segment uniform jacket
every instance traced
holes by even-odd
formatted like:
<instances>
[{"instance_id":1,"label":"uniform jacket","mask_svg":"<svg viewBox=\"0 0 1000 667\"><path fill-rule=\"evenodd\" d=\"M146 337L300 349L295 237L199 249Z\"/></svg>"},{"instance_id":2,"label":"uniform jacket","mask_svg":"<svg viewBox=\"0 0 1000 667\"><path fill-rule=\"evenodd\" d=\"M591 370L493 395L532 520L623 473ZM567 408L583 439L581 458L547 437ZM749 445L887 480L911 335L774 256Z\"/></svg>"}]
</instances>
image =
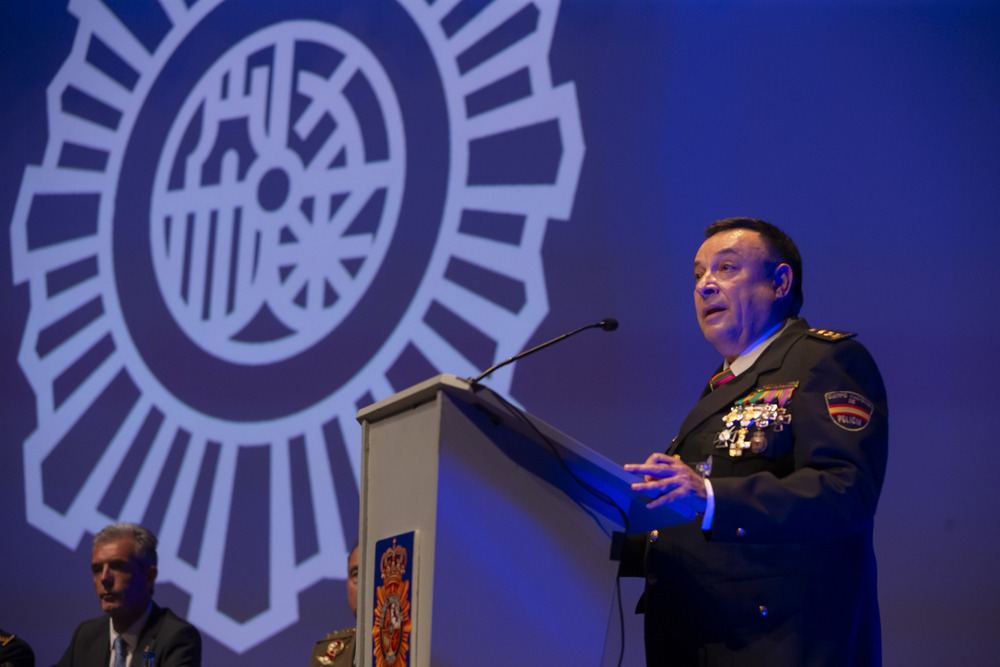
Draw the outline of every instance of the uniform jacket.
<instances>
[{"instance_id":1,"label":"uniform jacket","mask_svg":"<svg viewBox=\"0 0 1000 667\"><path fill-rule=\"evenodd\" d=\"M139 646L135 649L140 652L148 645L154 651L156 667L201 667L201 636L196 628L177 616L167 608L159 608L154 602L146 623L139 636ZM76 630L70 644L57 667L108 667L111 655L109 636L109 618L106 615L83 622ZM133 667L141 667L141 655L132 661Z\"/></svg>"},{"instance_id":2,"label":"uniform jacket","mask_svg":"<svg viewBox=\"0 0 1000 667\"><path fill-rule=\"evenodd\" d=\"M28 644L23 639L12 634L7 633L0 629L0 667L34 667L35 663L34 653Z\"/></svg>"},{"instance_id":3,"label":"uniform jacket","mask_svg":"<svg viewBox=\"0 0 1000 667\"><path fill-rule=\"evenodd\" d=\"M325 639L320 641L315 645L309 667L350 667L354 664L356 633L356 628L350 628L327 635Z\"/></svg>"},{"instance_id":4,"label":"uniform jacket","mask_svg":"<svg viewBox=\"0 0 1000 667\"><path fill-rule=\"evenodd\" d=\"M810 331L804 320L794 320L746 372L714 391L708 389L684 421L669 451L693 467L711 457L710 479L716 500L711 531L702 531L700 520L631 537L622 564L622 574L647 577L641 606L645 614L646 655L648 665L880 665L880 632L871 529L887 460L887 406L883 382L874 361L862 345L842 334ZM769 386L766 397L790 389L782 418L762 429L763 450L742 449L740 456L731 456L722 434L737 402Z\"/></svg>"}]
</instances>

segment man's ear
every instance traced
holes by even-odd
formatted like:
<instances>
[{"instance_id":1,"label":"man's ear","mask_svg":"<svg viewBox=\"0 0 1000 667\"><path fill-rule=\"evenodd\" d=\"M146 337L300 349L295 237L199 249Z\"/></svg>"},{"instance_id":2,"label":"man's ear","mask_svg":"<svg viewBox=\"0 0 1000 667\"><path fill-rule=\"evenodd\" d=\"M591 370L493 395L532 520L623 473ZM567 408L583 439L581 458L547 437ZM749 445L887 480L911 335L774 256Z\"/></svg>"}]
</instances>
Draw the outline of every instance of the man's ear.
<instances>
[{"instance_id":1,"label":"man's ear","mask_svg":"<svg viewBox=\"0 0 1000 667\"><path fill-rule=\"evenodd\" d=\"M793 279L793 273L791 268L788 264L782 263L777 266L774 273L775 289L775 296L778 298L783 298L791 294Z\"/></svg>"},{"instance_id":2,"label":"man's ear","mask_svg":"<svg viewBox=\"0 0 1000 667\"><path fill-rule=\"evenodd\" d=\"M158 572L157 566L152 565L147 569L147 573L146 586L151 597L153 593Z\"/></svg>"}]
</instances>

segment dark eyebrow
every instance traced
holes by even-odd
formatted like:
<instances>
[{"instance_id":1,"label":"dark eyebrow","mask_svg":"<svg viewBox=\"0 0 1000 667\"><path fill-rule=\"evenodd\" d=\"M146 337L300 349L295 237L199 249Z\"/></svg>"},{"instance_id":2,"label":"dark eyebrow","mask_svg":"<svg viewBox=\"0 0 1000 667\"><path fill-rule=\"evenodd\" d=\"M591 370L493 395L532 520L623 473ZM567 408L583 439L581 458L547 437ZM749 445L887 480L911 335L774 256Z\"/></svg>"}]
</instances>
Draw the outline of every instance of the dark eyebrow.
<instances>
[{"instance_id":1,"label":"dark eyebrow","mask_svg":"<svg viewBox=\"0 0 1000 667\"><path fill-rule=\"evenodd\" d=\"M721 255L734 255L739 256L739 254L734 248L728 247L730 248L725 248L719 251L713 255L713 258L717 257ZM696 260L694 263L694 267L697 268L701 264Z\"/></svg>"},{"instance_id":2,"label":"dark eyebrow","mask_svg":"<svg viewBox=\"0 0 1000 667\"><path fill-rule=\"evenodd\" d=\"M112 560L101 562L92 562L91 567L92 571L96 572L101 570L104 564L114 567L120 567L128 565L128 559L112 559Z\"/></svg>"}]
</instances>

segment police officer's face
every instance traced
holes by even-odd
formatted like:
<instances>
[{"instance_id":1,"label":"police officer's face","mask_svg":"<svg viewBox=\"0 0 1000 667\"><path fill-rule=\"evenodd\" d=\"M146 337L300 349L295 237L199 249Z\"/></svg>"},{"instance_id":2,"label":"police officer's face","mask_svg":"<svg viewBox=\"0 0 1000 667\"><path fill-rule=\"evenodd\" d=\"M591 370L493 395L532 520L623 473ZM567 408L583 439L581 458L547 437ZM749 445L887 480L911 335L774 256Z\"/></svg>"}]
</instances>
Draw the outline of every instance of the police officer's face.
<instances>
[{"instance_id":1,"label":"police officer's face","mask_svg":"<svg viewBox=\"0 0 1000 667\"><path fill-rule=\"evenodd\" d=\"M359 553L357 546L352 552L349 558L348 565L347 592L348 602L353 615L357 616L358 577L359 573L358 565Z\"/></svg>"},{"instance_id":2,"label":"police officer's face","mask_svg":"<svg viewBox=\"0 0 1000 667\"><path fill-rule=\"evenodd\" d=\"M130 537L123 537L98 544L94 547L92 555L92 570L95 588L103 611L113 618L129 619L133 620L142 614L151 601L156 573L156 566L145 567L136 559L134 540Z\"/></svg>"},{"instance_id":3,"label":"police officer's face","mask_svg":"<svg viewBox=\"0 0 1000 667\"><path fill-rule=\"evenodd\" d=\"M707 239L697 253L694 265L696 281L694 295L697 318L704 335L722 355L731 360L743 352L748 346L782 319L788 307L779 301L789 293L791 286L791 270L787 264L779 264L771 259L767 245L758 232L744 229L734 229L718 233Z\"/></svg>"}]
</instances>

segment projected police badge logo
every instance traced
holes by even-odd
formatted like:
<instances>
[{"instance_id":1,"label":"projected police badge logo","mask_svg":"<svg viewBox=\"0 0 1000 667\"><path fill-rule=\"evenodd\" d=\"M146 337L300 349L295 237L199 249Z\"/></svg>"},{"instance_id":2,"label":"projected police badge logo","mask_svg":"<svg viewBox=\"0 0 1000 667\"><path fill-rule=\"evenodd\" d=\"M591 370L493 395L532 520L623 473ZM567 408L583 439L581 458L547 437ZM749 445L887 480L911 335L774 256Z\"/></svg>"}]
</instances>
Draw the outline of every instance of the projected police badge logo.
<instances>
[{"instance_id":1,"label":"projected police badge logo","mask_svg":"<svg viewBox=\"0 0 1000 667\"><path fill-rule=\"evenodd\" d=\"M37 429L24 444L28 520L71 549L112 520L139 520L159 534L161 576L190 595L189 619L228 648L244 652L297 621L298 594L325 578L341 578L357 525L360 430L353 418L358 408L442 371L466 377L520 350L548 311L540 249L548 219L568 219L584 151L573 84L553 85L547 63L558 3L286 0L247 4L208 0L132 3L72 0L68 9L79 21L71 53L48 88L48 143L42 164L26 170L11 226L15 282L29 285L31 304L18 359L36 395ZM512 370L506 367L490 380L500 391L509 389Z\"/></svg>"}]
</instances>

